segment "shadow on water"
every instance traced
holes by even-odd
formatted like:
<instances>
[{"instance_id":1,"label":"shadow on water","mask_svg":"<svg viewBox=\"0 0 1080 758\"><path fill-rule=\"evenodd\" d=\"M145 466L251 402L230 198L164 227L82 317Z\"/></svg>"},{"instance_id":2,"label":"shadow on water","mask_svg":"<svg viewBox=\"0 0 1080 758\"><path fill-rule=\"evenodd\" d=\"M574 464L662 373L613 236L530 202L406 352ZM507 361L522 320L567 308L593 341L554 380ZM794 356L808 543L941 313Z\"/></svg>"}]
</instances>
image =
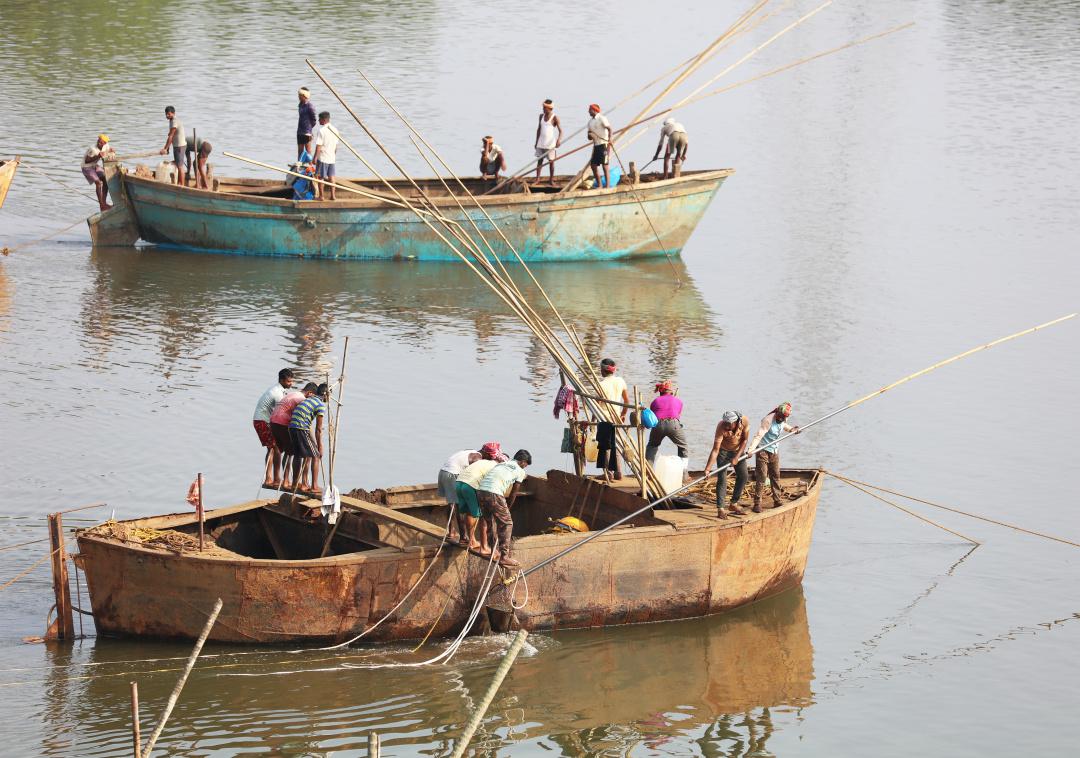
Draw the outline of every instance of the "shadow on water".
<instances>
[{"instance_id":1,"label":"shadow on water","mask_svg":"<svg viewBox=\"0 0 1080 758\"><path fill-rule=\"evenodd\" d=\"M784 728L774 714L812 706L813 655L803 591L797 589L729 614L685 621L533 636L501 689L472 747L481 755L532 753L572 755L623 755L636 748L660 749L693 743L706 755L749 755L765 749L772 732ZM187 684L177 714L162 736L162 747L190 756L255 752L286 756L363 749L367 731L379 731L385 749L398 754L445 754L487 686L507 642L503 637L469 639L450 667L349 671L342 663L373 651L343 650L328 662L326 653L286 654L272 649L244 658L221 657L201 661ZM118 664L128 659L185 656L188 646L99 639L84 658L80 650L51 653L43 718L49 738L36 746L43 755L69 755L75 745L86 755L120 750L129 743L129 680L139 681L145 731L149 730L177 675L181 660ZM63 667L78 661L104 665ZM234 648L217 647L205 652L227 653Z\"/></svg>"},{"instance_id":2,"label":"shadow on water","mask_svg":"<svg viewBox=\"0 0 1080 758\"><path fill-rule=\"evenodd\" d=\"M333 328L341 324L383 332L396 341L423 349L440 333L470 334L481 353L505 335L527 333L503 303L458 263L343 262L272 259L188 253L149 248L95 248L91 255L92 282L83 297L79 325L92 368L109 362L110 354L154 332L163 374L198 370L197 364L186 368L180 359L204 349L211 335L248 321L281 328L299 367L320 371L330 366ZM532 266L535 275L565 317L574 324L590 352L599 356L611 342L647 345L648 360L656 376L671 375L684 342L716 343L720 335L711 312L681 261L673 263L684 286L676 288L671 263L662 259L630 263L566 263ZM526 359L539 385L546 386L554 368L543 347L531 337ZM518 270L511 273L542 314L542 298Z\"/></svg>"}]
</instances>

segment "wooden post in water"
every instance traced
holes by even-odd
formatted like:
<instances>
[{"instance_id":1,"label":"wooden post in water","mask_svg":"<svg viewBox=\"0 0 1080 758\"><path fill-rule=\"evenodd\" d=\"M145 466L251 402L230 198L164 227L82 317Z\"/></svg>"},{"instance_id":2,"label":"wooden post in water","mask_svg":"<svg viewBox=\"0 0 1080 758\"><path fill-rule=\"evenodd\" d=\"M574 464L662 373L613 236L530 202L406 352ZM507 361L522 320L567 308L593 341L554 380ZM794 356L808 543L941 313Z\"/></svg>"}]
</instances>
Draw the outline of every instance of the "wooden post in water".
<instances>
[{"instance_id":1,"label":"wooden post in water","mask_svg":"<svg viewBox=\"0 0 1080 758\"><path fill-rule=\"evenodd\" d=\"M197 513L199 528L199 549L201 553L204 549L204 507L203 494L204 478L201 472L197 476L197 483L198 496L197 505Z\"/></svg>"},{"instance_id":2,"label":"wooden post in water","mask_svg":"<svg viewBox=\"0 0 1080 758\"><path fill-rule=\"evenodd\" d=\"M141 741L140 724L138 694L138 686L136 681L130 682L131 694L132 727L133 747L134 758L141 758Z\"/></svg>"},{"instance_id":3,"label":"wooden post in water","mask_svg":"<svg viewBox=\"0 0 1080 758\"><path fill-rule=\"evenodd\" d=\"M70 641L74 639L74 627L69 582L66 563L67 557L64 544L62 513L48 514L48 525L53 586L56 604L56 640Z\"/></svg>"},{"instance_id":4,"label":"wooden post in water","mask_svg":"<svg viewBox=\"0 0 1080 758\"><path fill-rule=\"evenodd\" d=\"M372 731L368 733L368 754L369 758L379 758L380 754L380 738L377 732Z\"/></svg>"}]
</instances>

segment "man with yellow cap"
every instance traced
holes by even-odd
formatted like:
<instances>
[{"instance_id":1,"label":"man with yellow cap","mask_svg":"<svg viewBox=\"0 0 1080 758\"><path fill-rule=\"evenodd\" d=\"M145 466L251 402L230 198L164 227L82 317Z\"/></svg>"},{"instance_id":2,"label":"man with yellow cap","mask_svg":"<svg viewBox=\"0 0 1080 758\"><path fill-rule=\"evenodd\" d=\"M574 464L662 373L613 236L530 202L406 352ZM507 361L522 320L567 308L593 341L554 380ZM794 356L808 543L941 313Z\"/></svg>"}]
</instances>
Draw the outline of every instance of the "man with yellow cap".
<instances>
[{"instance_id":1,"label":"man with yellow cap","mask_svg":"<svg viewBox=\"0 0 1080 758\"><path fill-rule=\"evenodd\" d=\"M792 411L791 403L785 402L777 406L773 411L763 418L760 426L748 449L754 450L760 445L764 446L755 455L755 486L753 512L761 513L761 502L767 473L771 483L773 507L777 508L783 505L783 492L780 481L780 462L777 440L785 433L799 433L800 429L787 423Z\"/></svg>"},{"instance_id":2,"label":"man with yellow cap","mask_svg":"<svg viewBox=\"0 0 1080 758\"><path fill-rule=\"evenodd\" d=\"M98 164L115 156L109 142L109 137L105 134L99 134L95 145L86 151L82 164L82 173L89 183L94 185L101 212L113 207L107 202L108 190L104 169Z\"/></svg>"}]
</instances>

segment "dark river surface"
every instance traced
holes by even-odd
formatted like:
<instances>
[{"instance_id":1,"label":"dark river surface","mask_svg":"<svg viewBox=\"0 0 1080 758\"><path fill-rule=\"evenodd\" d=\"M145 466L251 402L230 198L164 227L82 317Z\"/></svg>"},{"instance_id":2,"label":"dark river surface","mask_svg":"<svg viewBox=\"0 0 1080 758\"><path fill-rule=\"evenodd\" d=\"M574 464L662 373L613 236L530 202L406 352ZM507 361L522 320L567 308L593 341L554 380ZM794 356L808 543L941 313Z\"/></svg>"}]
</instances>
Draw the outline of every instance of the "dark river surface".
<instances>
[{"instance_id":1,"label":"dark river surface","mask_svg":"<svg viewBox=\"0 0 1080 758\"><path fill-rule=\"evenodd\" d=\"M407 137L355 73L363 67L463 173L473 173L478 137L493 132L515 168L529 159L539 101L552 96L567 128L582 126L588 102L609 106L707 44L744 8L726 3L546 3L20 2L0 3L1 155L26 157L0 216L0 245L14 247L74 223L69 231L0 259L0 416L6 463L0 547L45 536L45 513L103 500L108 506L68 516L67 525L185 510L186 485L202 470L211 507L255 498L262 464L250 420L255 400L286 364L307 377L336 371L346 335L352 350L338 460L339 482L364 488L431 481L449 452L490 439L533 450L538 470L569 467L550 408L558 374L538 344L463 268L450 264L331 263L91 247L82 219L95 204L30 169L85 192L79 157L101 130L125 153L163 145L166 103L214 143L218 175L261 175L220 150L281 164L294 157L295 88L307 84L349 139L375 153L303 63L312 56L415 173L424 173ZM837 2L714 84L732 83L911 19L916 27L704 101L679 113L691 138L689 168L735 167L678 261L680 290L666 261L536 266L538 278L596 351L617 358L629 383L644 387L665 376L680 384L695 468L703 464L714 423L730 407L757 417L787 399L802 423L941 358L1076 309L1080 263L1079 3L1017 1L853 2ZM824 488L804 588L718 618L531 637L473 743L483 755L911 756L1075 755L1080 739L1078 549L916 505L925 514L985 543L978 549L832 480ZM784 464L823 468L1033 529L1080 541L1076 490L1062 489L1080 473L1076 392L1080 325L1072 322L969 358L839 416L785 445ZM209 646L162 737L159 754L194 756L364 756L367 731L382 733L384 756L445 755L486 686L509 640L470 638L449 665L408 669L350 669L356 655L412 661L446 643L300 655ZM60 650L22 640L41 633L53 596L46 564L0 590L0 701L5 755L130 756L128 681L140 682L145 734L159 713L189 646L88 638ZM798 1L719 55L682 93L717 73L814 5ZM0 551L0 582L7 582L47 552L43 543ZM656 128L625 151L640 164L651 158ZM610 114L616 127L645 103L641 97ZM353 157L343 158L343 173L363 174Z\"/></svg>"}]
</instances>

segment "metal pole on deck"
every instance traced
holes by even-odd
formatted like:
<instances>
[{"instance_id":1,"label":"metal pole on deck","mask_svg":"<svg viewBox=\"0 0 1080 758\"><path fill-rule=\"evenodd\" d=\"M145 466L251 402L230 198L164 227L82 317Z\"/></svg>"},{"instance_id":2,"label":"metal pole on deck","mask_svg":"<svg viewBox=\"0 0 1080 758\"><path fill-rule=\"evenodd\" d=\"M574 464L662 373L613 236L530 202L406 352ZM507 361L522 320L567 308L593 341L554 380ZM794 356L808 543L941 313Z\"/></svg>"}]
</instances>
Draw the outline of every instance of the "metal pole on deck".
<instances>
[{"instance_id":1,"label":"metal pole on deck","mask_svg":"<svg viewBox=\"0 0 1080 758\"><path fill-rule=\"evenodd\" d=\"M68 574L66 562L67 558L64 543L62 513L48 514L48 526L52 575L57 614L56 625L56 639L70 641L74 639L74 626Z\"/></svg>"}]
</instances>

